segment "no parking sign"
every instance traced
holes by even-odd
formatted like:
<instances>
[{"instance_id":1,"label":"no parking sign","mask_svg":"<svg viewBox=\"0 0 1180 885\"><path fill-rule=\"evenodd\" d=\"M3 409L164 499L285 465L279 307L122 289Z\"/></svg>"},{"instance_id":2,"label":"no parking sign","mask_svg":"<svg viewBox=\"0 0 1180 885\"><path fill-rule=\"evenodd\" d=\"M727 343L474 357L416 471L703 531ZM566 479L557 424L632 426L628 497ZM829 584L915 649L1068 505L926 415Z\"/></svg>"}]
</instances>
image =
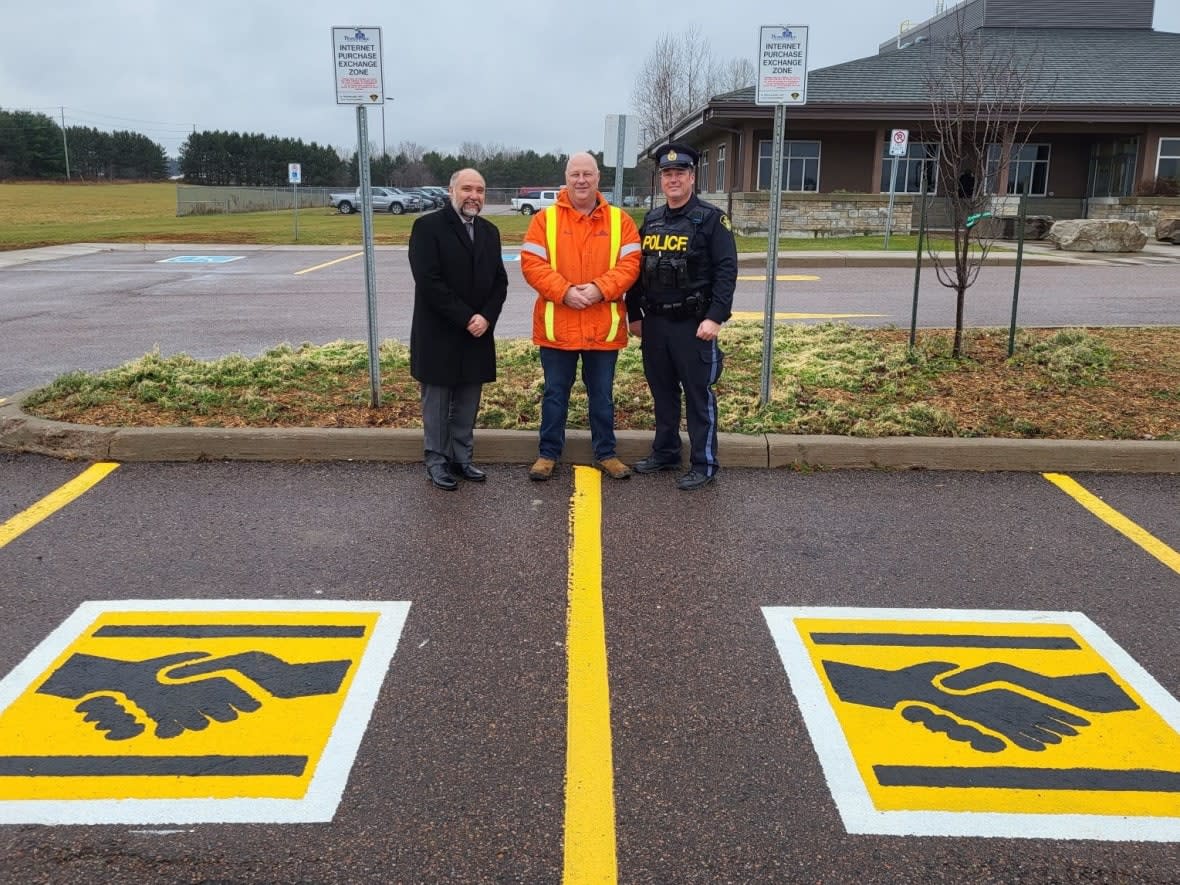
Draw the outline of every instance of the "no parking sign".
<instances>
[{"instance_id":1,"label":"no parking sign","mask_svg":"<svg viewBox=\"0 0 1180 885\"><path fill-rule=\"evenodd\" d=\"M904 157L908 149L909 131L904 129L894 129L891 133L889 153L890 157Z\"/></svg>"}]
</instances>

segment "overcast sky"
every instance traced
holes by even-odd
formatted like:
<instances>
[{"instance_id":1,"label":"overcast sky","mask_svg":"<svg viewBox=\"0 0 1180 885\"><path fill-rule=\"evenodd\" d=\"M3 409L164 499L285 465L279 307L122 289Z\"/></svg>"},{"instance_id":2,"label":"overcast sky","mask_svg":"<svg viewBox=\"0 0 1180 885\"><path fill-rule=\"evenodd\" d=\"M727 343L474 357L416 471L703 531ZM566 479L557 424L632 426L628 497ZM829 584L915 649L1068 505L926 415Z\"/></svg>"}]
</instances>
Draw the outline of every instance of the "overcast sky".
<instances>
[{"instance_id":1,"label":"overcast sky","mask_svg":"<svg viewBox=\"0 0 1180 885\"><path fill-rule=\"evenodd\" d=\"M372 3L341 0L210 0L192 5L141 0L47 0L41 3L7 3L0 38L0 108L44 112L67 124L143 132L173 156L192 129L264 133L355 150L355 108L336 104L331 32L333 26L381 26L385 83L384 144L392 154L402 140L447 153L468 142L557 153L602 149L606 114L630 113L633 81L656 40L698 25L719 60L756 56L760 24L810 25L809 69L875 54L879 43L896 34L901 20L921 21L933 15L935 0L839 0L794 6L762 0L603 0L589 5L550 0L386 0ZM1155 29L1180 33L1180 0L1156 0ZM369 110L370 141L383 147L381 111Z\"/></svg>"}]
</instances>

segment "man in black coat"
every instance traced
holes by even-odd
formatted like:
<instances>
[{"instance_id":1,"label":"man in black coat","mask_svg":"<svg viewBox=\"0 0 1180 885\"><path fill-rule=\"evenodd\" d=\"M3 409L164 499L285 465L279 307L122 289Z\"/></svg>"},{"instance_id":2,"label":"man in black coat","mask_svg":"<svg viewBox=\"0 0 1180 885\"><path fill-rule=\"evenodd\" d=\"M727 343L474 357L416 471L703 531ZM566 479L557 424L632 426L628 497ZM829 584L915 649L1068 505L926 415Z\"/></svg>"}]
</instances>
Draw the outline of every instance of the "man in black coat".
<instances>
[{"instance_id":1,"label":"man in black coat","mask_svg":"<svg viewBox=\"0 0 1180 885\"><path fill-rule=\"evenodd\" d=\"M487 475L472 464L473 430L484 383L496 380L496 358L493 331L507 294L507 275L503 264L498 227L479 216L485 201L485 181L475 169L461 169L452 176L449 188L449 204L414 221L409 242L409 260L416 287L410 344L412 377L420 382L424 433L424 458L429 477L436 487L446 490L457 489L457 477L482 483Z\"/></svg>"}]
</instances>

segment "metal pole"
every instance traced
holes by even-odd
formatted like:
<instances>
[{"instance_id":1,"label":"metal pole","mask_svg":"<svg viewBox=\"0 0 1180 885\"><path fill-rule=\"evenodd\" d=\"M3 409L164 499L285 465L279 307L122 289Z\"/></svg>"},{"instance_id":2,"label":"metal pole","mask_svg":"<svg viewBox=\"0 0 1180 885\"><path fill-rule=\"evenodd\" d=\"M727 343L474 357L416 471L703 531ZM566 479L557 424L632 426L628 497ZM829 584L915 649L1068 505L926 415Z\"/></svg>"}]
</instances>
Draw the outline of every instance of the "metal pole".
<instances>
[{"instance_id":1,"label":"metal pole","mask_svg":"<svg viewBox=\"0 0 1180 885\"><path fill-rule=\"evenodd\" d=\"M920 277L923 258L922 250L927 218L927 205L928 183L926 162L922 163L922 176L920 218L916 259L909 345L911 350L915 347Z\"/></svg>"},{"instance_id":2,"label":"metal pole","mask_svg":"<svg viewBox=\"0 0 1180 885\"><path fill-rule=\"evenodd\" d=\"M62 126L61 124L63 140L63 148L65 163L65 169L67 181L71 179L66 129L64 117L64 106L60 106Z\"/></svg>"},{"instance_id":3,"label":"metal pole","mask_svg":"<svg viewBox=\"0 0 1180 885\"><path fill-rule=\"evenodd\" d=\"M371 179L369 159L366 106L357 105L358 160L360 199L361 204L368 327L368 352L371 393L371 407L380 407L380 370L377 331L375 269L372 220Z\"/></svg>"},{"instance_id":4,"label":"metal pole","mask_svg":"<svg viewBox=\"0 0 1180 885\"><path fill-rule=\"evenodd\" d=\"M768 233L763 338L762 371L760 397L760 404L763 408L769 404L772 363L775 314L775 293L777 270L777 259L782 181L782 166L786 117L786 106L778 103L775 108L768 215Z\"/></svg>"},{"instance_id":5,"label":"metal pole","mask_svg":"<svg viewBox=\"0 0 1180 885\"><path fill-rule=\"evenodd\" d=\"M887 251L889 247L890 235L892 226L896 184L897 164L898 157L895 154L892 159L891 181L888 205L886 226L884 240L884 247Z\"/></svg>"},{"instance_id":6,"label":"metal pole","mask_svg":"<svg viewBox=\"0 0 1180 885\"><path fill-rule=\"evenodd\" d=\"M294 212L294 238L295 242L298 242L299 235L298 230L298 211L299 207L298 192L298 184L293 182L292 186L293 190Z\"/></svg>"},{"instance_id":7,"label":"metal pole","mask_svg":"<svg viewBox=\"0 0 1180 885\"><path fill-rule=\"evenodd\" d=\"M1017 311L1022 264L1025 230L1027 194L1022 190L1020 197L1017 225L1018 225L1017 236L1018 244L1015 271L1008 350L1008 357L1012 358L1014 351L1014 346L1017 318Z\"/></svg>"},{"instance_id":8,"label":"metal pole","mask_svg":"<svg viewBox=\"0 0 1180 885\"><path fill-rule=\"evenodd\" d=\"M619 115L618 120L616 152L615 179L611 202L616 206L621 206L624 169L625 136L627 123L627 115Z\"/></svg>"}]
</instances>

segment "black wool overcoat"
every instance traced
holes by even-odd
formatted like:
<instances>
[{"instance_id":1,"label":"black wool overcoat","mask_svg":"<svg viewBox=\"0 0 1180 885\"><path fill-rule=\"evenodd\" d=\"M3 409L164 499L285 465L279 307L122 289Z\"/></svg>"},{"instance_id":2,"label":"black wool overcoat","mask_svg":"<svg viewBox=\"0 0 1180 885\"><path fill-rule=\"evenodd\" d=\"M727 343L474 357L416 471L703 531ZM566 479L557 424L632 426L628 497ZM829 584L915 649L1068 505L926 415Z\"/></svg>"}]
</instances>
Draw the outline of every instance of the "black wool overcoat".
<instances>
[{"instance_id":1,"label":"black wool overcoat","mask_svg":"<svg viewBox=\"0 0 1180 885\"><path fill-rule=\"evenodd\" d=\"M412 377L420 382L447 386L495 381L496 359L493 332L506 298L508 281L502 258L499 228L481 217L476 217L474 244L451 203L419 218L413 224L409 244L409 260L415 283L414 304L410 344ZM465 327L476 313L488 320L490 328L477 339Z\"/></svg>"}]
</instances>

